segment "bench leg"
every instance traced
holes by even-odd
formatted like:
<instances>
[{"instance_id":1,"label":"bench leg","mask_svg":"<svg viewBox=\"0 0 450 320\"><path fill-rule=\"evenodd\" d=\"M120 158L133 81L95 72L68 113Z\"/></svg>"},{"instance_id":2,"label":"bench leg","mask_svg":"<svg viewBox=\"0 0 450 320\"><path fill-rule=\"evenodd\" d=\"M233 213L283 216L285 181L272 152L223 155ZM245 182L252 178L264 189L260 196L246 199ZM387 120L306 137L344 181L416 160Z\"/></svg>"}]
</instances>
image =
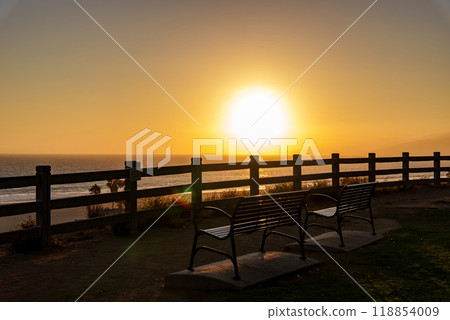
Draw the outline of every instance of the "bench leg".
<instances>
[{"instance_id":1,"label":"bench leg","mask_svg":"<svg viewBox=\"0 0 450 320\"><path fill-rule=\"evenodd\" d=\"M236 248L234 238L234 236L232 236L230 237L231 243L232 253L232 257L231 261L232 261L234 267L235 275L234 279L237 280L241 279L240 278L238 270L237 258L236 253Z\"/></svg>"},{"instance_id":2,"label":"bench leg","mask_svg":"<svg viewBox=\"0 0 450 320\"><path fill-rule=\"evenodd\" d=\"M305 215L304 225L303 230L304 228L303 239L304 239L306 235L306 231L308 227L308 218L309 216L308 211Z\"/></svg>"},{"instance_id":3,"label":"bench leg","mask_svg":"<svg viewBox=\"0 0 450 320\"><path fill-rule=\"evenodd\" d=\"M189 265L187 269L191 271L194 271L193 267L194 259L195 255L197 251L196 251L198 236L197 232L194 237L193 245L191 254L190 261Z\"/></svg>"},{"instance_id":4,"label":"bench leg","mask_svg":"<svg viewBox=\"0 0 450 320\"><path fill-rule=\"evenodd\" d=\"M343 239L343 237L341 225L341 220L338 216L337 221L338 219L338 225L337 232L340 238L340 242L341 242L340 246L343 247L345 246Z\"/></svg>"},{"instance_id":5,"label":"bench leg","mask_svg":"<svg viewBox=\"0 0 450 320\"><path fill-rule=\"evenodd\" d=\"M300 236L301 244L302 259L306 259L306 257L304 251L304 242L306 237L306 233L308 226L308 221L309 215L307 211L305 214L305 217L304 224L303 228L299 227Z\"/></svg>"},{"instance_id":6,"label":"bench leg","mask_svg":"<svg viewBox=\"0 0 450 320\"><path fill-rule=\"evenodd\" d=\"M371 223L372 229L372 235L376 235L374 223L372 211L372 207L370 205L369 210Z\"/></svg>"},{"instance_id":7,"label":"bench leg","mask_svg":"<svg viewBox=\"0 0 450 320\"><path fill-rule=\"evenodd\" d=\"M304 241L306 232L300 226L299 229L299 236L300 242L299 242L301 249L301 259L304 260L306 259L304 247Z\"/></svg>"},{"instance_id":8,"label":"bench leg","mask_svg":"<svg viewBox=\"0 0 450 320\"><path fill-rule=\"evenodd\" d=\"M267 229L264 229L262 241L261 246L259 251L263 253L265 252L264 248L266 239L267 237Z\"/></svg>"}]
</instances>

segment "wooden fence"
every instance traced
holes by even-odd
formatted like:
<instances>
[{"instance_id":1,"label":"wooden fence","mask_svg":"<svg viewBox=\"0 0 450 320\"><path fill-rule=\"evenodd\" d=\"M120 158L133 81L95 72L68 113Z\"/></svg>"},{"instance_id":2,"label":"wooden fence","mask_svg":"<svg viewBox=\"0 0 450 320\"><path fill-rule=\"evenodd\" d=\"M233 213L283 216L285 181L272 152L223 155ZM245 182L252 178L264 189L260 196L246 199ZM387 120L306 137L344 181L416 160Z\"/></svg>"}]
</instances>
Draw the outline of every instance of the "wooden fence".
<instances>
[{"instance_id":1,"label":"wooden fence","mask_svg":"<svg viewBox=\"0 0 450 320\"><path fill-rule=\"evenodd\" d=\"M341 178L352 177L365 177L371 182L377 180L377 176L394 175L402 175L402 180L379 182L378 187L402 186L407 187L413 184L433 184L437 186L445 182L450 182L450 177L442 177L441 173L450 172L450 167L441 166L441 161L450 161L450 156L441 156L438 151L431 156L411 156L406 152L400 157L378 157L370 152L367 158L340 158L339 154L332 154L331 159L324 159L325 165L332 166L329 172L309 174L302 173L302 167L317 166L316 161L306 161L300 162L297 155L285 163L278 161L266 161L265 165L259 164L256 157L251 157L249 164L232 164L222 163L202 164L201 161L192 161L192 165L171 166L139 171L135 162L121 170L60 174L52 175L50 166L36 166L36 175L28 176L0 178L0 189L8 189L34 186L36 190L36 201L10 204L0 205L0 223L2 217L31 213L36 213L36 227L28 229L0 233L0 244L35 239L44 247L48 245L51 235L71 232L109 225L122 224L132 233L136 233L139 219L160 213L165 209L138 211L138 199L181 193L187 190L191 195L191 209L195 210L202 205L202 191L246 187L250 189L250 195L260 194L260 185L266 185L282 183L293 183L294 190L301 190L304 181L331 179L331 185L334 190L339 189ZM124 213L51 225L51 210L114 202L125 201ZM124 191L113 193L72 197L51 200L51 185L57 185L99 181L112 179L125 179ZM166 176L187 173L191 175L191 183L197 181L193 185L189 184L158 188L138 189L137 182L141 177L149 177L148 172L153 172L152 176ZM202 182L203 172L238 170L249 169L248 179L208 182ZM292 167L292 175L270 177L260 177L260 168L281 168ZM346 164L367 164L367 170L357 171L343 171L340 166ZM401 163L401 168L393 169L377 169L379 163ZM434 162L432 167L410 168L410 162ZM433 173L433 178L411 179L412 173ZM216 204L222 200L215 200Z\"/></svg>"}]
</instances>

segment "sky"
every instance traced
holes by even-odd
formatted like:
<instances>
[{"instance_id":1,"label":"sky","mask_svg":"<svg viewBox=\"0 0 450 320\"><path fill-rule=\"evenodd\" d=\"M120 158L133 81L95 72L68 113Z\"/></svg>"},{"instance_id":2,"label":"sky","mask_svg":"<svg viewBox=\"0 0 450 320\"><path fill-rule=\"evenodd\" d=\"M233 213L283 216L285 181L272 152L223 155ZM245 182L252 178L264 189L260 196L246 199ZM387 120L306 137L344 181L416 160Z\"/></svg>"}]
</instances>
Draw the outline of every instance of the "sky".
<instances>
[{"instance_id":1,"label":"sky","mask_svg":"<svg viewBox=\"0 0 450 320\"><path fill-rule=\"evenodd\" d=\"M306 138L312 138L322 154L365 155L369 152L392 155L407 151L419 154L435 152L450 153L450 0L380 0L320 58L322 53L372 4L374 0L220 1L158 1L78 0L79 4L115 39L117 44L72 0L0 0L0 154L20 153L71 154L124 154L126 140L145 128L171 137L172 152L191 154L193 139L208 138L228 139L240 135L235 128L236 121L245 118L250 125L262 115L259 132L271 134L270 138L297 138L300 146ZM269 96L267 103L237 117L249 92ZM264 116L264 110L278 97L280 101ZM284 93L305 70L309 70L288 91ZM291 147L289 153L298 153L299 147ZM178 106L154 80L177 101Z\"/></svg>"}]
</instances>

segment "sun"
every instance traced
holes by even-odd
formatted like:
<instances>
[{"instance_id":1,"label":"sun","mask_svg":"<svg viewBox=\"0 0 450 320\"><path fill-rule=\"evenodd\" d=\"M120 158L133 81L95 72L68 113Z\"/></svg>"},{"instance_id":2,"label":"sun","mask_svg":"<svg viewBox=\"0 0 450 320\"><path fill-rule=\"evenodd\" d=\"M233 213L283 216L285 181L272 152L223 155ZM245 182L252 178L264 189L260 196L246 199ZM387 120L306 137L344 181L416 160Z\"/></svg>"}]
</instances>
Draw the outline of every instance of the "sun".
<instances>
[{"instance_id":1,"label":"sun","mask_svg":"<svg viewBox=\"0 0 450 320\"><path fill-rule=\"evenodd\" d=\"M228 126L230 134L238 138L247 138L254 140L265 138L282 138L286 132L287 120L286 109L278 94L266 88L251 88L243 91L236 95L230 104L230 108Z\"/></svg>"}]
</instances>

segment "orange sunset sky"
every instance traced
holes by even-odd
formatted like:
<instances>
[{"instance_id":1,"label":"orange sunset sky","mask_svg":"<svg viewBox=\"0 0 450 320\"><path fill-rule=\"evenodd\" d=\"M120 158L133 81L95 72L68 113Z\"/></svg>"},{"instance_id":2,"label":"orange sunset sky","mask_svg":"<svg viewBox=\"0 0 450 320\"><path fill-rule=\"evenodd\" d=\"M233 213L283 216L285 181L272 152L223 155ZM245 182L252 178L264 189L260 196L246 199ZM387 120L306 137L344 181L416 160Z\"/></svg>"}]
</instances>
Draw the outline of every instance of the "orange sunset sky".
<instances>
[{"instance_id":1,"label":"orange sunset sky","mask_svg":"<svg viewBox=\"0 0 450 320\"><path fill-rule=\"evenodd\" d=\"M197 120L198 125L161 90L72 0L57 0L26 1L0 0L0 153L119 154L125 152L125 140L146 127L172 137L171 145L174 153L192 153L192 138L227 138L239 135L236 122L245 118L241 128L256 120L267 104L240 118L233 113L246 108L245 102L249 92L275 98L286 90L344 31L365 10L372 4L373 0L263 1L154 1L81 0L77 1ZM339 152L343 155L365 155L369 152L392 155L405 151L425 154L436 150L450 155L450 2L443 0L379 0L282 98L261 124L274 123L275 132L260 130L260 134L270 132L274 138L313 138L321 153Z\"/></svg>"}]
</instances>

